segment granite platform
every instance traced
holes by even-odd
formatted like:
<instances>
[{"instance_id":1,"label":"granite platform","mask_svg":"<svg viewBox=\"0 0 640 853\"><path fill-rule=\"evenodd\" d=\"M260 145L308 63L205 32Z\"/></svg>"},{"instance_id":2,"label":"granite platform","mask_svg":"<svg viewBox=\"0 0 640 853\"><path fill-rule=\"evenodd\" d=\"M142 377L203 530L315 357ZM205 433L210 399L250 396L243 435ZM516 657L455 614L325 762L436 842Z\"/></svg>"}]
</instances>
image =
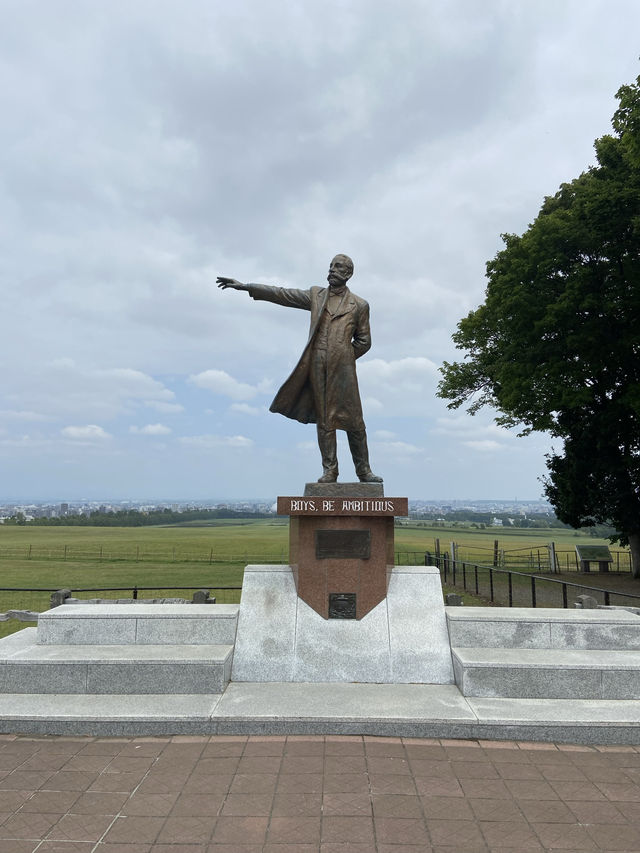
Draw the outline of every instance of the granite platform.
<instances>
[{"instance_id":1,"label":"granite platform","mask_svg":"<svg viewBox=\"0 0 640 853\"><path fill-rule=\"evenodd\" d=\"M362 620L337 620L330 625L302 602L291 612L289 596L293 588L289 567L249 567L241 606L180 604L62 605L40 616L38 629L25 629L0 641L0 733L14 733L110 736L189 735L354 735L532 741L586 744L640 744L640 619L634 613L615 611L443 607L436 570L416 567L395 567L388 598ZM368 654L367 647L383 638L384 653Z\"/></svg>"}]
</instances>

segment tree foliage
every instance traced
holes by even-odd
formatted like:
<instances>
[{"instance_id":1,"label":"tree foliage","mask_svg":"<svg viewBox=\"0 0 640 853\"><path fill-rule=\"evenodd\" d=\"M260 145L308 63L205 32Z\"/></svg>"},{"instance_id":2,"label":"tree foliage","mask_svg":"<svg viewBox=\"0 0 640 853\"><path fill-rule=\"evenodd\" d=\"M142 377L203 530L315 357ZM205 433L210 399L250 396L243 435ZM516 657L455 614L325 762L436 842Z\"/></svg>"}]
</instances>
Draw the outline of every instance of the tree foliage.
<instances>
[{"instance_id":1,"label":"tree foliage","mask_svg":"<svg viewBox=\"0 0 640 853\"><path fill-rule=\"evenodd\" d=\"M540 430L564 440L563 452L549 456L546 491L560 519L575 526L611 522L636 553L635 565L640 573L640 76L634 84L621 87L617 94L619 105L612 122L614 132L595 141L596 164L544 200L537 218L523 235L503 234L504 247L487 265L488 283L485 302L461 321L453 337L457 347L467 353L464 361L444 364L439 391L453 409L468 401L471 414L487 404L499 410L498 424L522 427L522 434Z\"/></svg>"}]
</instances>

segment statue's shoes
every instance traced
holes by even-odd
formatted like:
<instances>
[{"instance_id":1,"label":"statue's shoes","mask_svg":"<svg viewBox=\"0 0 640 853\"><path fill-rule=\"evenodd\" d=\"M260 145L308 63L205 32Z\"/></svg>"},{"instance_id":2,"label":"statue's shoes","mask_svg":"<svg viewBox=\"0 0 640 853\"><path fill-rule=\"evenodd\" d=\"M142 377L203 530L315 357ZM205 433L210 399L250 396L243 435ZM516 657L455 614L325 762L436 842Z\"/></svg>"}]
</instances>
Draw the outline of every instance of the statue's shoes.
<instances>
[{"instance_id":1,"label":"statue's shoes","mask_svg":"<svg viewBox=\"0 0 640 853\"><path fill-rule=\"evenodd\" d=\"M337 473L330 472L326 472L318 479L317 483L333 483L337 481Z\"/></svg>"},{"instance_id":2,"label":"statue's shoes","mask_svg":"<svg viewBox=\"0 0 640 853\"><path fill-rule=\"evenodd\" d=\"M369 483L383 483L383 478L374 474L371 470L359 476L360 482Z\"/></svg>"}]
</instances>

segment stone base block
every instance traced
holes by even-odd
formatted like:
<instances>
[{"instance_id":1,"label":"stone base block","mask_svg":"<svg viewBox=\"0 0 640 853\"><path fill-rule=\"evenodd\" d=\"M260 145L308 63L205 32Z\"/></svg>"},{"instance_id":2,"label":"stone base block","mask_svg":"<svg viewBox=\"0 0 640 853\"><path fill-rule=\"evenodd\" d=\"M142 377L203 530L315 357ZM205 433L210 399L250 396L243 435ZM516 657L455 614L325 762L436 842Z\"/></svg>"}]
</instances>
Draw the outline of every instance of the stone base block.
<instances>
[{"instance_id":1,"label":"stone base block","mask_svg":"<svg viewBox=\"0 0 640 853\"><path fill-rule=\"evenodd\" d=\"M115 604L65 604L40 614L37 631L38 644L116 644L151 645L168 644L234 644L238 610L238 605L212 604Z\"/></svg>"},{"instance_id":2,"label":"stone base block","mask_svg":"<svg viewBox=\"0 0 640 853\"><path fill-rule=\"evenodd\" d=\"M325 620L297 596L292 569L288 566L247 566L245 571L231 681L252 682L338 682L451 684L454 678L439 572L434 567L396 567L391 570L387 597L360 620Z\"/></svg>"},{"instance_id":3,"label":"stone base block","mask_svg":"<svg viewBox=\"0 0 640 853\"><path fill-rule=\"evenodd\" d=\"M511 608L479 607L467 608L453 607L446 610L451 643L452 647L548 649L617 649L640 650L640 619L630 612L621 610L573 610L557 608Z\"/></svg>"},{"instance_id":4,"label":"stone base block","mask_svg":"<svg viewBox=\"0 0 640 853\"><path fill-rule=\"evenodd\" d=\"M557 699L640 699L640 652L627 650L536 649L455 648L452 650L456 681L463 695L478 697Z\"/></svg>"},{"instance_id":5,"label":"stone base block","mask_svg":"<svg viewBox=\"0 0 640 853\"><path fill-rule=\"evenodd\" d=\"M384 496L383 483L377 483L348 482L340 483L325 483L311 482L305 484L304 497L334 497L338 498L347 497L377 498Z\"/></svg>"},{"instance_id":6,"label":"stone base block","mask_svg":"<svg viewBox=\"0 0 640 853\"><path fill-rule=\"evenodd\" d=\"M0 640L0 694L195 694L222 693L230 678L233 645L136 645L96 644L66 645L36 644L36 629L25 629Z\"/></svg>"}]
</instances>

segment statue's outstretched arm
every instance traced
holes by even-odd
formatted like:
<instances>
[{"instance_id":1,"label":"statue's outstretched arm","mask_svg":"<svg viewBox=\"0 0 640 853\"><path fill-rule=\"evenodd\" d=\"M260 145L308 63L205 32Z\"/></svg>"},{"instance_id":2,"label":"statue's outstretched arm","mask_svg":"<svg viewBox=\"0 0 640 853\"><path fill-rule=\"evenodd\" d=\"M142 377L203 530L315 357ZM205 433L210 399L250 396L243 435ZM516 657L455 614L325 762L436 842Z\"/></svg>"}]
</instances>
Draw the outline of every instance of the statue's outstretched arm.
<instances>
[{"instance_id":1,"label":"statue's outstretched arm","mask_svg":"<svg viewBox=\"0 0 640 853\"><path fill-rule=\"evenodd\" d=\"M218 287L224 289L230 288L248 292L253 299L268 301L288 307L292 307L307 310L311 310L311 290L298 290L253 283L243 283L229 277L217 276Z\"/></svg>"},{"instance_id":2,"label":"statue's outstretched arm","mask_svg":"<svg viewBox=\"0 0 640 853\"><path fill-rule=\"evenodd\" d=\"M237 290L246 291L249 289L249 285L238 281L232 278L222 276L218 276L216 280L218 287L224 289L231 288Z\"/></svg>"}]
</instances>

